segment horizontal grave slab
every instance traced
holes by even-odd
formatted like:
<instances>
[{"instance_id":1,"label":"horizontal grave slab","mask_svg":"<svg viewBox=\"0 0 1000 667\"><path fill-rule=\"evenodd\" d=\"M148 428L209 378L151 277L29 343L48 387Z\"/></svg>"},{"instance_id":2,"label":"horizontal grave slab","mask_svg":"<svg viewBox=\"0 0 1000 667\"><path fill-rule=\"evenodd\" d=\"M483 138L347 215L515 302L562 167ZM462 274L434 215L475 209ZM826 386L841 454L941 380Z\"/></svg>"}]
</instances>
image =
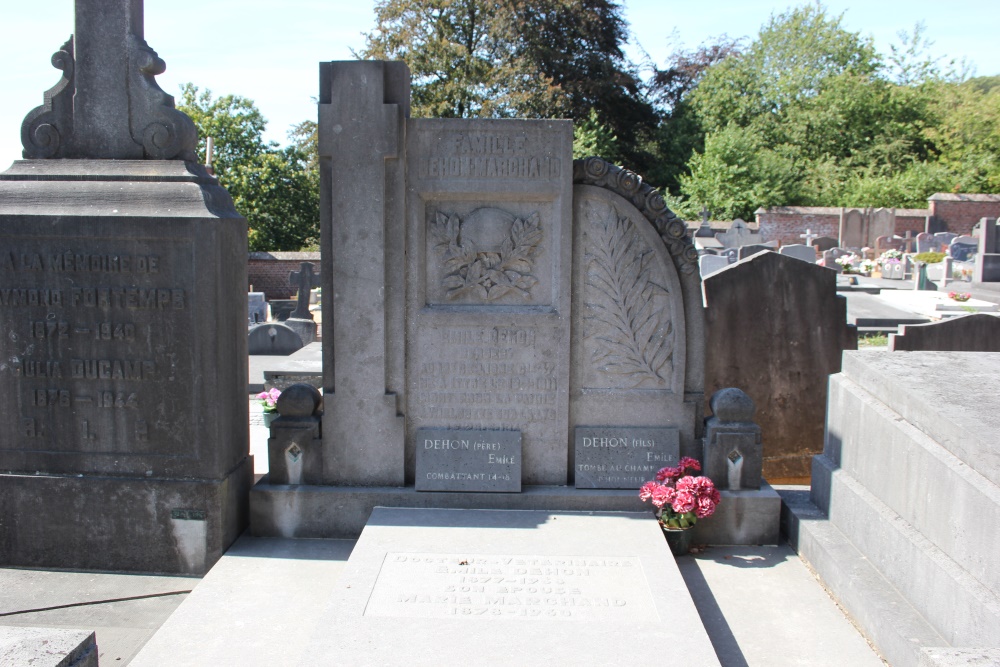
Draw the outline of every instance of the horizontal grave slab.
<instances>
[{"instance_id":1,"label":"horizontal grave slab","mask_svg":"<svg viewBox=\"0 0 1000 667\"><path fill-rule=\"evenodd\" d=\"M519 431L444 429L418 429L416 441L416 471L415 488L419 491L504 492L519 492L521 488L522 456L521 435Z\"/></svg>"}]
</instances>

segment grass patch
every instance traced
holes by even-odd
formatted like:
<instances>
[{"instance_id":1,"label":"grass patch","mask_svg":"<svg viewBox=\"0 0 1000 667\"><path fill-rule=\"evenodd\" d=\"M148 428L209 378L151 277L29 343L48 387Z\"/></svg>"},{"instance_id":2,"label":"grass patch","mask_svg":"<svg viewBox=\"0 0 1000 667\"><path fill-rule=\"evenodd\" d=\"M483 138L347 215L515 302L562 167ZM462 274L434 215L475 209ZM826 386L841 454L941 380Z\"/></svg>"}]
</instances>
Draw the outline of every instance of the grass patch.
<instances>
[{"instance_id":1,"label":"grass patch","mask_svg":"<svg viewBox=\"0 0 1000 667\"><path fill-rule=\"evenodd\" d=\"M888 334L880 333L875 333L873 334L864 334L859 336L858 341L858 345L859 349L863 348L884 347L888 345Z\"/></svg>"}]
</instances>

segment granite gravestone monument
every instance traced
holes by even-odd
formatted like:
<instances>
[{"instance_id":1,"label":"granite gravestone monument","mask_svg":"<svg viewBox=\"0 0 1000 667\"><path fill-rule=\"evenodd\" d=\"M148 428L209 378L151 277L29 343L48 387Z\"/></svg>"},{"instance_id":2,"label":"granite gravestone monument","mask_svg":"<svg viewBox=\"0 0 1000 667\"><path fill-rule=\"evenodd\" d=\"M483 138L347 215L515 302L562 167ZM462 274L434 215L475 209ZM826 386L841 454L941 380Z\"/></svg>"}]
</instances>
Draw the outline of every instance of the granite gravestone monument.
<instances>
[{"instance_id":1,"label":"granite gravestone monument","mask_svg":"<svg viewBox=\"0 0 1000 667\"><path fill-rule=\"evenodd\" d=\"M290 284L297 286L297 296L295 308L285 322L285 325L297 333L303 346L313 342L316 337L316 324L312 313L309 308L312 288L320 287L320 277L315 271L315 266L309 262L301 262L299 271L290 272L289 276Z\"/></svg>"},{"instance_id":2,"label":"granite gravestone monument","mask_svg":"<svg viewBox=\"0 0 1000 667\"><path fill-rule=\"evenodd\" d=\"M595 158L572 162L572 125L565 121L409 119L409 73L401 63L346 62L321 64L320 149L324 164L322 214L324 266L324 344L323 476L309 490L260 484L252 494L254 533L313 536L355 534L373 504L463 507L641 509L633 490L595 495L574 486L617 488L621 480L584 481L575 457L585 429L610 429L658 443L641 473L648 476L680 455L698 456L702 405L702 311L696 249L660 196L636 175ZM495 479L447 479L444 461L460 462L465 450L426 448L426 441L469 441L472 462L475 442L498 444L520 467L521 492L496 488ZM632 453L603 452L601 466L632 467ZM325 518L320 505L326 493L336 493L343 514ZM294 517L282 512L289 502L299 504ZM446 483L430 491L428 480Z\"/></svg>"},{"instance_id":3,"label":"granite gravestone monument","mask_svg":"<svg viewBox=\"0 0 1000 667\"><path fill-rule=\"evenodd\" d=\"M52 59L63 78L26 117L21 131L25 158L0 175L0 373L9 381L0 398L0 418L10 426L0 440L0 537L3 565L203 574L243 529L253 464L248 456L245 335L246 223L233 208L231 197L195 160L195 127L153 80L165 65L143 40L142 0L76 3L76 33Z\"/></svg>"}]
</instances>

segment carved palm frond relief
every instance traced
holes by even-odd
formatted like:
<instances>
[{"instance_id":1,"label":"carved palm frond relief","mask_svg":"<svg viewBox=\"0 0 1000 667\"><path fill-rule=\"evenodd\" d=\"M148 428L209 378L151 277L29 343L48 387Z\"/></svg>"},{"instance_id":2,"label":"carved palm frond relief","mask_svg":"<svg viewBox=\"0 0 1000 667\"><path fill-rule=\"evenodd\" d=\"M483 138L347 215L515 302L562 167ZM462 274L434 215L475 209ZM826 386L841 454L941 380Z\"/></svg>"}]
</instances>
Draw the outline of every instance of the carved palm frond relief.
<instances>
[{"instance_id":1,"label":"carved palm frond relief","mask_svg":"<svg viewBox=\"0 0 1000 667\"><path fill-rule=\"evenodd\" d=\"M603 215L592 207L588 211L588 227L585 260L588 268L587 285L596 292L587 295L587 307L594 338L598 343L591 360L594 365L605 372L629 376L638 386L651 382L657 386L666 385L672 368L673 328L666 300L656 297L668 295L666 288L653 282L652 277L655 254L640 236L632 221L612 207Z\"/></svg>"}]
</instances>

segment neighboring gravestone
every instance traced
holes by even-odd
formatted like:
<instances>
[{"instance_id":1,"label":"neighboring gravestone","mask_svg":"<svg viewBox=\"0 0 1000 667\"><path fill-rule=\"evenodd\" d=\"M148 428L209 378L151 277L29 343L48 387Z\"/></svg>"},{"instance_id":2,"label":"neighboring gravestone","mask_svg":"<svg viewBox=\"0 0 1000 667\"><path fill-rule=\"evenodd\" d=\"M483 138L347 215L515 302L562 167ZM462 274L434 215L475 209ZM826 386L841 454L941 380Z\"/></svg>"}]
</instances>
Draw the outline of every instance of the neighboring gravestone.
<instances>
[{"instance_id":1,"label":"neighboring gravestone","mask_svg":"<svg viewBox=\"0 0 1000 667\"><path fill-rule=\"evenodd\" d=\"M895 234L895 223L896 213L894 208L878 208L870 213L870 220L866 246L877 248L877 239L880 237L892 238Z\"/></svg>"},{"instance_id":2,"label":"neighboring gravestone","mask_svg":"<svg viewBox=\"0 0 1000 667\"><path fill-rule=\"evenodd\" d=\"M952 241L960 235L949 232L938 232L933 235L935 245L934 250L943 252L946 251Z\"/></svg>"},{"instance_id":3,"label":"neighboring gravestone","mask_svg":"<svg viewBox=\"0 0 1000 667\"><path fill-rule=\"evenodd\" d=\"M265 355L286 356L292 354L302 348L304 344L298 332L282 323L266 323L252 327L248 333L248 355Z\"/></svg>"},{"instance_id":4,"label":"neighboring gravestone","mask_svg":"<svg viewBox=\"0 0 1000 667\"><path fill-rule=\"evenodd\" d=\"M859 249L866 245L868 228L866 215L864 211L857 209L841 209L839 239L839 246L844 248Z\"/></svg>"},{"instance_id":5,"label":"neighboring gravestone","mask_svg":"<svg viewBox=\"0 0 1000 667\"><path fill-rule=\"evenodd\" d=\"M826 386L829 373L839 372L842 349L857 349L856 329L846 324L846 300L836 293L836 273L770 251L744 260L704 280L707 349L713 352L706 356L706 387L708 391L735 386L746 392L757 406L757 421L763 432L765 478L808 478L811 457L822 449L826 402Z\"/></svg>"},{"instance_id":6,"label":"neighboring gravestone","mask_svg":"<svg viewBox=\"0 0 1000 667\"><path fill-rule=\"evenodd\" d=\"M755 409L754 403L746 393L736 388L726 388L715 392L709 401L712 414L706 421L706 431L703 453L703 474L716 481L718 489L741 490L759 489L764 481L762 475L762 444L761 429L753 420Z\"/></svg>"},{"instance_id":7,"label":"neighboring gravestone","mask_svg":"<svg viewBox=\"0 0 1000 667\"><path fill-rule=\"evenodd\" d=\"M729 248L719 252L719 256L726 258L729 264L735 263L739 258L739 248Z\"/></svg>"},{"instance_id":8,"label":"neighboring gravestone","mask_svg":"<svg viewBox=\"0 0 1000 667\"><path fill-rule=\"evenodd\" d=\"M312 343L316 338L316 325L313 315L309 309L311 293L311 289L320 286L320 276L314 272L314 264L303 261L300 265L300 270L296 272L290 272L289 277L290 283L297 287L297 296L295 309L285 321L285 325L297 333L303 346Z\"/></svg>"},{"instance_id":9,"label":"neighboring gravestone","mask_svg":"<svg viewBox=\"0 0 1000 667\"><path fill-rule=\"evenodd\" d=\"M901 237L893 236L880 236L876 238L874 246L876 256L890 249L902 251L904 241Z\"/></svg>"},{"instance_id":10,"label":"neighboring gravestone","mask_svg":"<svg viewBox=\"0 0 1000 667\"><path fill-rule=\"evenodd\" d=\"M817 258L815 247L805 245L793 244L784 246L779 249L779 254L785 255L811 263L815 263Z\"/></svg>"},{"instance_id":11,"label":"neighboring gravestone","mask_svg":"<svg viewBox=\"0 0 1000 667\"><path fill-rule=\"evenodd\" d=\"M770 244L755 244L751 245L747 245L741 246L738 250L738 259L740 260L762 252L776 250L776 248Z\"/></svg>"},{"instance_id":12,"label":"neighboring gravestone","mask_svg":"<svg viewBox=\"0 0 1000 667\"><path fill-rule=\"evenodd\" d=\"M344 62L321 65L319 140L324 187L322 192L324 324L323 478L307 489L256 485L254 492L254 530L257 534L356 535L373 505L413 504L442 507L621 509L637 507L633 490L590 492L575 489L575 429L665 429L676 433L679 455L700 455L704 344L698 255L681 221L669 211L662 197L633 173L596 158L572 162L572 125L565 121L408 119L409 75L402 63ZM510 482L520 483L525 492L482 489L421 490L428 431L441 435L430 440L486 441L487 431L520 440L520 473L512 469ZM321 508L335 501L336 514Z\"/></svg>"},{"instance_id":13,"label":"neighboring gravestone","mask_svg":"<svg viewBox=\"0 0 1000 667\"><path fill-rule=\"evenodd\" d=\"M979 239L972 236L959 236L952 240L948 247L948 254L953 260L963 262L972 260L978 251L979 243Z\"/></svg>"},{"instance_id":14,"label":"neighboring gravestone","mask_svg":"<svg viewBox=\"0 0 1000 667\"><path fill-rule=\"evenodd\" d=\"M737 218L726 232L716 234L716 239L727 248L738 248L759 241L759 234L754 233L748 226L744 220Z\"/></svg>"},{"instance_id":15,"label":"neighboring gravestone","mask_svg":"<svg viewBox=\"0 0 1000 667\"><path fill-rule=\"evenodd\" d=\"M811 245L817 249L819 253L822 253L833 248L838 247L838 240L830 237L818 237L811 242Z\"/></svg>"},{"instance_id":16,"label":"neighboring gravestone","mask_svg":"<svg viewBox=\"0 0 1000 667\"><path fill-rule=\"evenodd\" d=\"M52 59L64 77L26 117L21 131L25 158L0 175L0 327L0 371L8 380L0 401L0 419L11 428L0 445L0 541L0 565L11 566L204 574L244 529L253 468L248 452L246 318L246 221L234 210L230 196L195 159L195 126L155 84L165 65L143 41L142 1L76 2L76 34Z\"/></svg>"},{"instance_id":17,"label":"neighboring gravestone","mask_svg":"<svg viewBox=\"0 0 1000 667\"><path fill-rule=\"evenodd\" d=\"M934 251L937 249L938 245L933 235L925 232L921 232L916 237L916 253L922 253Z\"/></svg>"},{"instance_id":18,"label":"neighboring gravestone","mask_svg":"<svg viewBox=\"0 0 1000 667\"><path fill-rule=\"evenodd\" d=\"M264 292L250 292L248 295L248 325L264 323L267 319L267 305Z\"/></svg>"},{"instance_id":19,"label":"neighboring gravestone","mask_svg":"<svg viewBox=\"0 0 1000 667\"><path fill-rule=\"evenodd\" d=\"M699 259L699 269L701 277L704 278L730 265L730 260L728 256L714 255L702 255Z\"/></svg>"},{"instance_id":20,"label":"neighboring gravestone","mask_svg":"<svg viewBox=\"0 0 1000 667\"><path fill-rule=\"evenodd\" d=\"M996 218L981 218L980 225L979 249L975 259L974 280L978 282L1000 282L1000 235Z\"/></svg>"},{"instance_id":21,"label":"neighboring gravestone","mask_svg":"<svg viewBox=\"0 0 1000 667\"><path fill-rule=\"evenodd\" d=\"M951 318L939 322L917 325L902 325L900 334L891 334L889 338L889 351L944 351L967 352L1000 352L1000 317L983 313L974 313Z\"/></svg>"}]
</instances>

